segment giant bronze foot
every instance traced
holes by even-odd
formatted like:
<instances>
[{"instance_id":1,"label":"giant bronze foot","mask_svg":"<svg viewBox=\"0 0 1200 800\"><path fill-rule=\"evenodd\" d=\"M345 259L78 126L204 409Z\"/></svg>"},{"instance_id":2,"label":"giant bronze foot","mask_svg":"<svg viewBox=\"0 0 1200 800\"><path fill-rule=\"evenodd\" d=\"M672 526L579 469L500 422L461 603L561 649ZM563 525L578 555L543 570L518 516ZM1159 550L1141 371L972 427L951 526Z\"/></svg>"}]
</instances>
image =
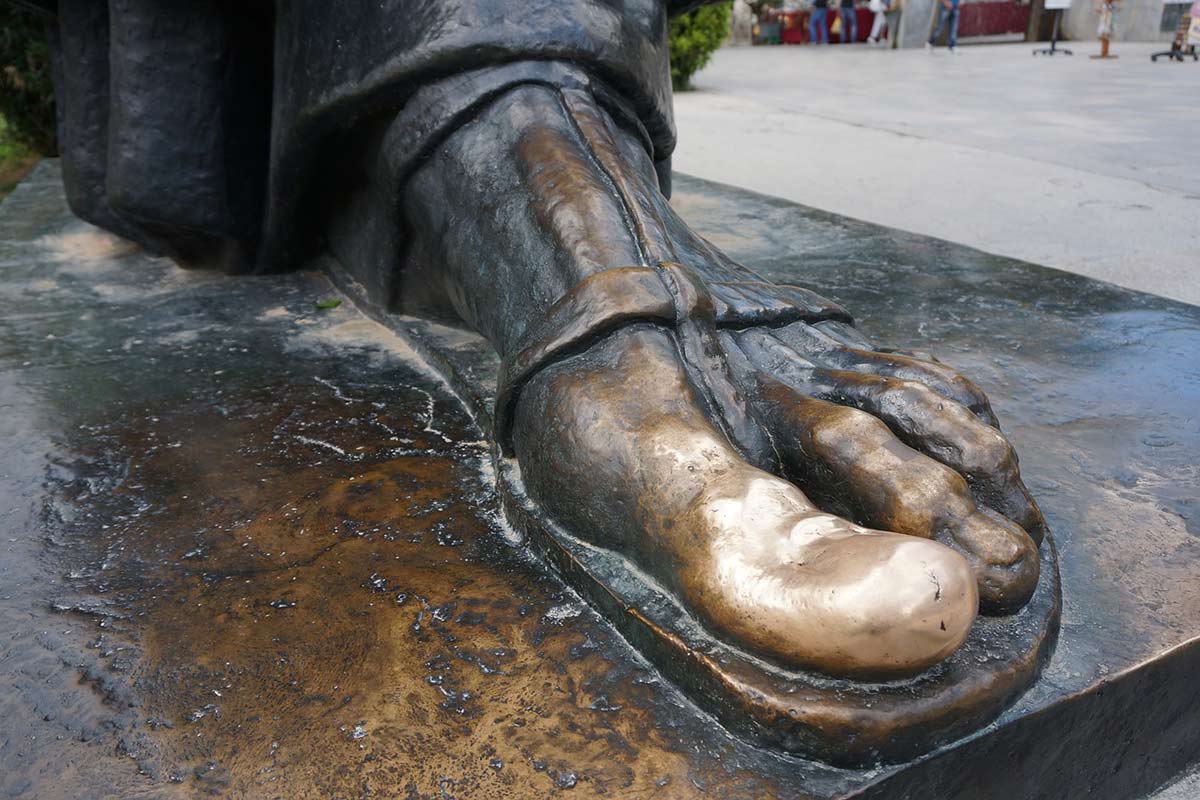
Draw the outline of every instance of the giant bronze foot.
<instances>
[{"instance_id":1,"label":"giant bronze foot","mask_svg":"<svg viewBox=\"0 0 1200 800\"><path fill-rule=\"evenodd\" d=\"M719 636L787 666L815 668L834 675L860 674L878 677L916 672L947 657L965 638L976 612L978 594L968 562L952 550L926 538L869 530L823 510L791 483L756 466L720 431L688 376L670 334L650 326L630 326L594 344L587 353L547 368L524 386L515 412L514 445L530 494L571 531L591 531L595 542L626 553L672 591ZM841 421L817 421L806 434L835 449L856 447ZM859 425L870 447L880 438L869 426ZM875 471L874 458L866 458L865 469Z\"/></svg>"},{"instance_id":2,"label":"giant bronze foot","mask_svg":"<svg viewBox=\"0 0 1200 800\"><path fill-rule=\"evenodd\" d=\"M497 481L510 518L549 561L667 675L727 724L783 748L846 763L906 757L979 726L1030 684L1052 643L1058 600L1053 546L985 397L970 381L928 356L882 350L859 335L848 312L808 290L766 282L693 233L666 202L674 142L666 29L668 16L700 0L560 0L521 5L490 0L376 0L326 12L314 4L258 3L254 13L195 3L186 14L159 0L105 4L60 1L56 59L67 192L77 213L192 265L273 271L320 259L377 313L453 314L491 342L502 361L492 425Z\"/></svg>"},{"instance_id":3,"label":"giant bronze foot","mask_svg":"<svg viewBox=\"0 0 1200 800\"><path fill-rule=\"evenodd\" d=\"M817 751L840 738L847 761L909 754L994 713L1030 680L1050 643L1057 601L1052 587L1024 630L988 628L989 642L1013 650L1002 668L956 665L951 657L971 636L977 613L1008 620L1038 591L1044 522L985 396L971 381L927 355L882 350L860 336L846 311L806 289L766 283L690 231L664 199L636 126L585 88L530 82L499 92L442 141L403 186L403 208L411 234L408 269L493 343L503 358L493 423L499 452L519 463L516 490L548 527L628 561L591 575L609 597L624 596L617 583L641 582L686 611L716 644L696 645L687 621L655 622L645 609L634 609L662 659L711 657L699 670L746 701L757 725L779 727L785 748ZM880 679L905 688L928 686L907 711L929 736L898 737L908 721L880 693ZM829 688L817 674L841 680L817 705L799 710L778 681L806 674L800 683L818 696ZM860 697L849 687L871 686L876 699Z\"/></svg>"}]
</instances>

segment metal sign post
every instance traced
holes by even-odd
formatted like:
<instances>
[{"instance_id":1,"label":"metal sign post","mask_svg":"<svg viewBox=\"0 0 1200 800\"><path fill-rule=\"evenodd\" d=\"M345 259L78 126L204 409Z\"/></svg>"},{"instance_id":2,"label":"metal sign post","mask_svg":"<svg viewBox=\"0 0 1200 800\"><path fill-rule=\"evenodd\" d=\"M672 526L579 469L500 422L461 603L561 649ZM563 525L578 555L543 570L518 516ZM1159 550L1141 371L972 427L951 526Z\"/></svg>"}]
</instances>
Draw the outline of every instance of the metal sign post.
<instances>
[{"instance_id":1,"label":"metal sign post","mask_svg":"<svg viewBox=\"0 0 1200 800\"><path fill-rule=\"evenodd\" d=\"M1068 55L1073 55L1072 50L1065 48L1058 48L1057 45L1060 23L1064 10L1070 7L1071 0L1046 0L1043 9L1056 11L1053 24L1050 48L1042 48L1033 50L1033 55L1043 54L1050 55L1061 53Z\"/></svg>"}]
</instances>

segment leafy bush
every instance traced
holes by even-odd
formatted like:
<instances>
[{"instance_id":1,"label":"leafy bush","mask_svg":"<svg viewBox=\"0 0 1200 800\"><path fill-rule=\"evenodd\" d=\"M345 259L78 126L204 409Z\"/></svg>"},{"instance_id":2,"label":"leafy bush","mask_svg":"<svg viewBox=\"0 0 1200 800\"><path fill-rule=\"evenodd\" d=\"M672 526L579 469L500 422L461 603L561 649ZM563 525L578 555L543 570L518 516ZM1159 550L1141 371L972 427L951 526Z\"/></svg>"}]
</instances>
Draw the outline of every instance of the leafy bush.
<instances>
[{"instance_id":1,"label":"leafy bush","mask_svg":"<svg viewBox=\"0 0 1200 800\"><path fill-rule=\"evenodd\" d=\"M7 0L0 0L0 115L6 122L4 138L44 155L56 154L56 126L50 54L45 27L48 16L21 8Z\"/></svg>"},{"instance_id":2,"label":"leafy bush","mask_svg":"<svg viewBox=\"0 0 1200 800\"><path fill-rule=\"evenodd\" d=\"M670 64L672 83L676 90L687 90L690 86L691 77L708 63L712 55L720 46L728 34L732 1L718 4L703 6L693 11L675 18L670 22L669 41Z\"/></svg>"}]
</instances>

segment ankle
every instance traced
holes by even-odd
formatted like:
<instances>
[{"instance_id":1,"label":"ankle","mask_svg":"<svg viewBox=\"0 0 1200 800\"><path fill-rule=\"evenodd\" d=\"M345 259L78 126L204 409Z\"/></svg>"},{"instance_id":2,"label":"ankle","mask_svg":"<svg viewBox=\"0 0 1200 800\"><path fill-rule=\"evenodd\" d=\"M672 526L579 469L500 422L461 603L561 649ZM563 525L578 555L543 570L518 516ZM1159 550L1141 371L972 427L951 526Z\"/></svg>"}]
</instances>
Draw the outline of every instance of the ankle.
<instances>
[{"instance_id":1,"label":"ankle","mask_svg":"<svg viewBox=\"0 0 1200 800\"><path fill-rule=\"evenodd\" d=\"M502 355L509 352L526 328L568 291L589 276L612 267L647 263L625 196L630 182L642 184L634 192L658 191L652 163L638 134L619 124L591 94L575 88L528 84L511 88L495 98L433 150L405 184L401 202L411 235L407 270L417 270L424 281L439 282L462 318L490 339ZM620 161L618 177L603 167L604 159Z\"/></svg>"}]
</instances>

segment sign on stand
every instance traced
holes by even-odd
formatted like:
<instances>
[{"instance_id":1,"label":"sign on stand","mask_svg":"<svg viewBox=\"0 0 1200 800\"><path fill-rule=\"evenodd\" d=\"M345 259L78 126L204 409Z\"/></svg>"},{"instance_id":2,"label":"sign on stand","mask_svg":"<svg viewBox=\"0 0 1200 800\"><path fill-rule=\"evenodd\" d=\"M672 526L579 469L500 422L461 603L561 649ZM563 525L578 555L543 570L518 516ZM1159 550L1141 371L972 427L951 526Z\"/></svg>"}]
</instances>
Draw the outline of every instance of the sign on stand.
<instances>
[{"instance_id":1,"label":"sign on stand","mask_svg":"<svg viewBox=\"0 0 1200 800\"><path fill-rule=\"evenodd\" d=\"M1066 55L1072 55L1071 50L1058 47L1058 37L1061 18L1065 10L1070 8L1071 0L1044 0L1044 10L1056 13L1054 19L1050 47L1037 49L1032 52L1035 56L1039 54L1052 55L1062 53Z\"/></svg>"}]
</instances>

